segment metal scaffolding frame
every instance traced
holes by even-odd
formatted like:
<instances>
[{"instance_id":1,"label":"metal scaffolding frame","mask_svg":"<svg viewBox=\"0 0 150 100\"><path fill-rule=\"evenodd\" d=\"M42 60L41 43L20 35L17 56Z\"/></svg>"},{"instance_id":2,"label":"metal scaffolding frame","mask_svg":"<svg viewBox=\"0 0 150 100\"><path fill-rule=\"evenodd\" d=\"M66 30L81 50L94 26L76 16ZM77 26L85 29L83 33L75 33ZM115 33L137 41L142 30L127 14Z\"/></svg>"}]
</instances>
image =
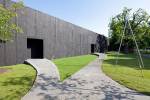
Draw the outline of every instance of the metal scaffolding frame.
<instances>
[{"instance_id":1,"label":"metal scaffolding frame","mask_svg":"<svg viewBox=\"0 0 150 100\"><path fill-rule=\"evenodd\" d=\"M130 23L129 20L130 19L126 16L125 20L125 24L121 38L119 48L117 53L115 65L119 64L118 63L118 57L121 50L121 48L125 34L125 33L127 26L128 25L131 32L131 34L135 43L136 48L138 57L138 61L141 73L142 77L144 77L143 71L144 65L142 57L140 52L139 47L136 40L135 36Z\"/></svg>"}]
</instances>

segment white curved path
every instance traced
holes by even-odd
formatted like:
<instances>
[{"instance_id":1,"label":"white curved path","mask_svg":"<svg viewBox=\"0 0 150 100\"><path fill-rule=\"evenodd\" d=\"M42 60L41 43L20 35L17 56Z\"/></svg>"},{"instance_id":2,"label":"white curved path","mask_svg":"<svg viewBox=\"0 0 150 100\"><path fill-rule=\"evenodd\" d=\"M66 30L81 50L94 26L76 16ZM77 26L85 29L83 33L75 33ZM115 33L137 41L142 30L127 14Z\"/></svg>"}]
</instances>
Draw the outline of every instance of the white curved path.
<instances>
[{"instance_id":1,"label":"white curved path","mask_svg":"<svg viewBox=\"0 0 150 100\"><path fill-rule=\"evenodd\" d=\"M25 61L26 63L30 64L35 68L37 72L37 76L35 80L34 84L30 91L21 99L24 100L41 100L41 98L43 98L38 95L43 92L47 92L46 88L47 89L48 88L44 85L48 85L48 87L51 87L47 84L50 82L54 82L56 83L60 80L60 76L57 68L50 60L46 59L29 59Z\"/></svg>"},{"instance_id":2,"label":"white curved path","mask_svg":"<svg viewBox=\"0 0 150 100\"><path fill-rule=\"evenodd\" d=\"M150 97L136 92L125 87L117 83L105 75L101 70L100 65L101 61L100 61L97 59L96 59L85 67L69 78L62 82L59 82L58 79L60 78L54 78L54 79L50 76L45 74L44 76L43 74L45 73L50 74L48 73L52 73L49 67L51 67L52 66L47 66L47 68L45 68L49 70L43 70L43 66L38 66L37 70L40 70L37 72L44 73L41 75L38 75L38 76L32 90L26 96L21 99L24 100L150 100Z\"/></svg>"}]
</instances>

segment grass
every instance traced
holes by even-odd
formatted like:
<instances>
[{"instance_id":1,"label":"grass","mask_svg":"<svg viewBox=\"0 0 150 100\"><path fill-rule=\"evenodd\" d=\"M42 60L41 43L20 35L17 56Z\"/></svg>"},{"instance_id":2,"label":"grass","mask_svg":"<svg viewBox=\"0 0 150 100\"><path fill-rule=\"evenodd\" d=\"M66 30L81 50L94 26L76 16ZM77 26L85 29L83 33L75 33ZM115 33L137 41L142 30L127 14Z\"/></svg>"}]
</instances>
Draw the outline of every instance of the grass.
<instances>
[{"instance_id":1,"label":"grass","mask_svg":"<svg viewBox=\"0 0 150 100\"><path fill-rule=\"evenodd\" d=\"M32 86L36 75L36 70L35 72L34 68L29 65L21 64L17 64L19 65L8 66L0 67L0 69L5 69L9 71L2 73L0 73L0 100L20 100L22 96L24 96L29 90ZM72 57L57 59L55 59L54 62L58 67L60 74L61 80L63 80L71 75L86 65L93 60L96 59L96 56L92 55L85 55L83 56Z\"/></svg>"},{"instance_id":2,"label":"grass","mask_svg":"<svg viewBox=\"0 0 150 100\"><path fill-rule=\"evenodd\" d=\"M96 56L94 55L84 55L82 56L71 57L65 58L55 59L54 62L57 66L60 74L61 81L62 81L70 76L85 66L90 62L94 60L95 58L96 60Z\"/></svg>"},{"instance_id":3,"label":"grass","mask_svg":"<svg viewBox=\"0 0 150 100\"><path fill-rule=\"evenodd\" d=\"M104 60L103 66L102 68L104 72L114 80L127 87L133 89L137 91L145 94L150 95L150 59L146 58L143 58L144 63L145 67L143 69L143 73L144 77L142 77L141 71L139 67L137 58L135 54L120 54L119 57L118 63L119 64L115 65L116 58L115 60L116 54L115 52L109 52L107 55L107 59Z\"/></svg>"},{"instance_id":4,"label":"grass","mask_svg":"<svg viewBox=\"0 0 150 100\"><path fill-rule=\"evenodd\" d=\"M36 72L31 66L23 64L17 64L19 65L8 66L0 67L1 70L1 68L8 69L9 69L9 71L4 73L1 73L0 76L0 100L20 100L22 96L24 96L32 86L33 82L35 78Z\"/></svg>"},{"instance_id":5,"label":"grass","mask_svg":"<svg viewBox=\"0 0 150 100\"><path fill-rule=\"evenodd\" d=\"M150 54L150 50L141 50L139 51L143 54Z\"/></svg>"}]
</instances>

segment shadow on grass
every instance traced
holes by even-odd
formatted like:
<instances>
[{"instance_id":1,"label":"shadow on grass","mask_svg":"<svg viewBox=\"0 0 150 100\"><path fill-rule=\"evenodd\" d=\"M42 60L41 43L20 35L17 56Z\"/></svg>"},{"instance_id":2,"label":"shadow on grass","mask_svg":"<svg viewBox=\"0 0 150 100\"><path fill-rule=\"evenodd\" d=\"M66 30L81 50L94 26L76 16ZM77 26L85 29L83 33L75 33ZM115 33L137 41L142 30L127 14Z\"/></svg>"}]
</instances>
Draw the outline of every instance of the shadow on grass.
<instances>
[{"instance_id":1,"label":"shadow on grass","mask_svg":"<svg viewBox=\"0 0 150 100\"><path fill-rule=\"evenodd\" d=\"M20 100L21 99L20 95L22 95L22 91L18 90L13 89L15 90L10 90L11 94L10 93L8 94L7 92L7 95L3 97L0 97L0 100Z\"/></svg>"},{"instance_id":2,"label":"shadow on grass","mask_svg":"<svg viewBox=\"0 0 150 100\"><path fill-rule=\"evenodd\" d=\"M31 84L30 81L32 81L32 76L24 76L22 77L18 77L8 78L7 81L3 82L3 86L16 85L20 85L25 86L23 85L27 86Z\"/></svg>"},{"instance_id":3,"label":"shadow on grass","mask_svg":"<svg viewBox=\"0 0 150 100\"><path fill-rule=\"evenodd\" d=\"M33 83L32 84L33 80L32 82L33 76L25 76L21 77L14 77L8 78L4 83L3 81L2 86L9 87L10 87L9 90L10 92L5 94L8 94L4 97L0 97L0 100L17 100L21 99L21 96L25 95L26 92L32 87Z\"/></svg>"},{"instance_id":4,"label":"shadow on grass","mask_svg":"<svg viewBox=\"0 0 150 100\"><path fill-rule=\"evenodd\" d=\"M118 56L118 61L117 65L120 66L134 68L138 70L140 70L138 59L136 55L132 54L122 54ZM112 57L114 58L107 59L104 61L106 64L110 64L114 66L116 65L116 55L115 54L111 54L111 56L109 53L108 57ZM148 58L142 58L144 63L144 68L142 69L149 70L150 68L150 63Z\"/></svg>"},{"instance_id":5,"label":"shadow on grass","mask_svg":"<svg viewBox=\"0 0 150 100\"><path fill-rule=\"evenodd\" d=\"M150 96L150 92L140 92L140 93Z\"/></svg>"}]
</instances>

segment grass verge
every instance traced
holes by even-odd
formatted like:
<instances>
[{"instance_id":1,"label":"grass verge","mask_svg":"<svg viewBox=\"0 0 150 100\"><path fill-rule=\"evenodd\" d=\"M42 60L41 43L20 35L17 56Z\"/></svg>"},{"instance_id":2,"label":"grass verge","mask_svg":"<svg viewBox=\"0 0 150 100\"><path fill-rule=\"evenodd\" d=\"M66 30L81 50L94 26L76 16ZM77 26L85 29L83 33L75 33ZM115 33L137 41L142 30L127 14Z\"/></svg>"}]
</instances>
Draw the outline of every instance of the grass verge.
<instances>
[{"instance_id":1,"label":"grass verge","mask_svg":"<svg viewBox=\"0 0 150 100\"><path fill-rule=\"evenodd\" d=\"M34 80L36 75L36 70L35 72L34 68L29 65L21 64L17 64L19 65L8 66L0 67L0 69L4 69L9 70L3 73L0 73L0 100L20 100L22 96L24 96L32 86Z\"/></svg>"},{"instance_id":2,"label":"grass verge","mask_svg":"<svg viewBox=\"0 0 150 100\"><path fill-rule=\"evenodd\" d=\"M87 64L97 58L96 57L95 55L84 55L82 56L70 57L66 58L62 58L53 60L53 61L56 65L58 68L60 75L61 81L62 81L70 76L79 70L83 67L87 65Z\"/></svg>"},{"instance_id":3,"label":"grass verge","mask_svg":"<svg viewBox=\"0 0 150 100\"><path fill-rule=\"evenodd\" d=\"M118 59L118 63L119 64L115 65L116 58L114 57L116 57L116 53L114 52L109 52L107 55L107 59L105 59L102 66L103 66L102 68L104 72L114 80L127 87L133 89L137 91L145 94L150 95L150 59L146 58L143 58L144 63L145 67L143 69L143 73L144 77L142 77L142 75L141 71L139 67L137 58L135 54L120 54L118 58L119 60Z\"/></svg>"}]
</instances>

